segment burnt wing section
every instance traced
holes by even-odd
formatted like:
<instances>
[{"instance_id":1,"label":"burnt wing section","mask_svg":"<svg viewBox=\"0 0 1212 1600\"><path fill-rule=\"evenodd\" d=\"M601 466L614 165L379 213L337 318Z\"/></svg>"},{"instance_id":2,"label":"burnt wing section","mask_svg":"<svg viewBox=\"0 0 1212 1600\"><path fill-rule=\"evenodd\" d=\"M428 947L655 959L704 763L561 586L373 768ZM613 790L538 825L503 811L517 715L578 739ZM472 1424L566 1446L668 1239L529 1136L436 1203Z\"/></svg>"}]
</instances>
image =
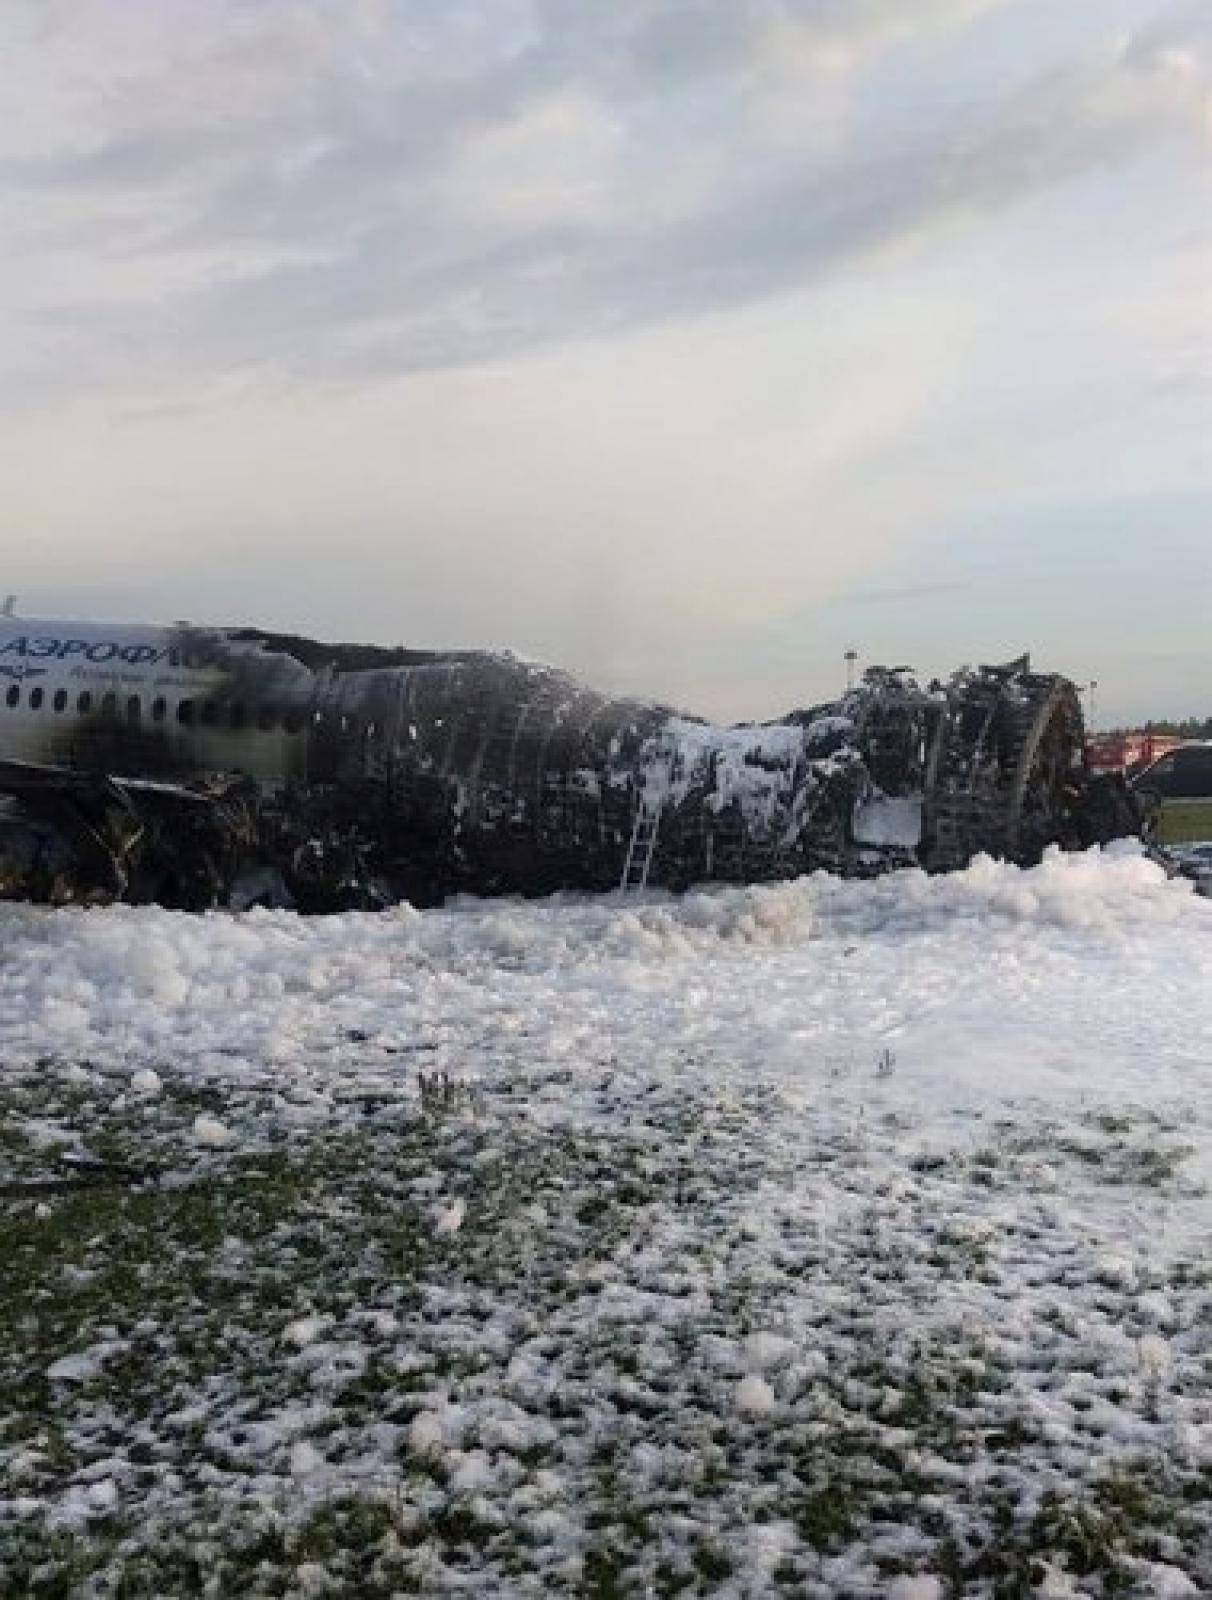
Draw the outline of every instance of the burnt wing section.
<instances>
[{"instance_id":1,"label":"burnt wing section","mask_svg":"<svg viewBox=\"0 0 1212 1600\"><path fill-rule=\"evenodd\" d=\"M921 686L907 669L874 669L842 700L769 723L720 728L651 702L601 695L560 671L506 654L410 651L322 643L252 630L182 630L176 647L209 684L204 702L153 747L77 743L70 778L0 781L12 807L0 824L0 891L48 899L157 899L184 905L243 904L264 897L318 912L406 899L430 905L455 892L520 894L773 880L817 869L867 875L906 865L951 870L982 851L1029 864L1050 844L1080 845L1140 828L1128 798L1093 784L1082 766L1082 722L1075 690L1068 679L1030 672L1028 662L958 672L946 685Z\"/></svg>"}]
</instances>

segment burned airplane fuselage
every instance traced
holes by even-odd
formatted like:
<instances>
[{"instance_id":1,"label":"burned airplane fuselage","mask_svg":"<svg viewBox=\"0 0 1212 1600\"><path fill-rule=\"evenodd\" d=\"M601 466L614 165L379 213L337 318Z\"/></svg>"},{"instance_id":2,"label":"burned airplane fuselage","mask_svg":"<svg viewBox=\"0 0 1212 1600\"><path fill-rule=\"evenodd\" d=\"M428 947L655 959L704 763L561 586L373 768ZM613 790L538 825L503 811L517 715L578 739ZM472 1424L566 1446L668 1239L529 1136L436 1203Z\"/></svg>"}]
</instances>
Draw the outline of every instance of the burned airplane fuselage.
<instances>
[{"instance_id":1,"label":"burned airplane fuselage","mask_svg":"<svg viewBox=\"0 0 1212 1600\"><path fill-rule=\"evenodd\" d=\"M124 898L192 907L270 899L316 911L405 899L432 905L452 893L537 893L780 879L818 868L863 875L913 863L935 871L965 865L979 850L1029 863L1050 843L1082 844L1136 830L1137 818L1120 791L1084 773L1080 705L1068 680L1029 672L1026 662L959 673L945 686L919 687L908 671L875 669L838 703L762 724L720 728L651 703L599 695L561 672L502 654L334 646L251 630L133 628L0 618L0 893L56 902Z\"/></svg>"}]
</instances>

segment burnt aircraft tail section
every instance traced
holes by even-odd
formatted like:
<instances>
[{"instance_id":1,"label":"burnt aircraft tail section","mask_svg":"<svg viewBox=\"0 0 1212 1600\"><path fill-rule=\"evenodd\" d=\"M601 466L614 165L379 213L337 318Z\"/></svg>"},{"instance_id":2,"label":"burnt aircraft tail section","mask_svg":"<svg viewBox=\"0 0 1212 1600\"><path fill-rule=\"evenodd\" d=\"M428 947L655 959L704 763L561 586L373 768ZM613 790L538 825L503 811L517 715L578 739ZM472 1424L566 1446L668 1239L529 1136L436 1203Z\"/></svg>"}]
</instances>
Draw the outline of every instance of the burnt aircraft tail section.
<instances>
[{"instance_id":1,"label":"burnt aircraft tail section","mask_svg":"<svg viewBox=\"0 0 1212 1600\"><path fill-rule=\"evenodd\" d=\"M1031 673L1022 662L1011 666L960 673L947 689L944 707L938 720L926 774L922 863L931 871L953 870L965 865L979 852L1029 865L1038 860L1047 844L1066 841L1083 790L1083 725L1076 689L1067 679Z\"/></svg>"}]
</instances>

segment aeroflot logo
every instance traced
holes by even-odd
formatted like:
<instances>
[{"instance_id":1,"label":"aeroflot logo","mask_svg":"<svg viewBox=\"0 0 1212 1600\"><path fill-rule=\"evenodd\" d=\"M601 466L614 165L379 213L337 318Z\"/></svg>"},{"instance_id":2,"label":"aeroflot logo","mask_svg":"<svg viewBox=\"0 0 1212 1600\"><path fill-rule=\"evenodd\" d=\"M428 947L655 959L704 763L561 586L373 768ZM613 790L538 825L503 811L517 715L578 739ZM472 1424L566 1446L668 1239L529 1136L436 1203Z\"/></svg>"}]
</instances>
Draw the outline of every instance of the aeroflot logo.
<instances>
[{"instance_id":1,"label":"aeroflot logo","mask_svg":"<svg viewBox=\"0 0 1212 1600\"><path fill-rule=\"evenodd\" d=\"M86 639L18 636L0 646L0 658L15 656L25 658L67 661L75 659L97 664L120 662L130 665L166 664L175 667L183 665L180 651L171 646L157 647L150 644L124 644L112 641L90 641Z\"/></svg>"}]
</instances>

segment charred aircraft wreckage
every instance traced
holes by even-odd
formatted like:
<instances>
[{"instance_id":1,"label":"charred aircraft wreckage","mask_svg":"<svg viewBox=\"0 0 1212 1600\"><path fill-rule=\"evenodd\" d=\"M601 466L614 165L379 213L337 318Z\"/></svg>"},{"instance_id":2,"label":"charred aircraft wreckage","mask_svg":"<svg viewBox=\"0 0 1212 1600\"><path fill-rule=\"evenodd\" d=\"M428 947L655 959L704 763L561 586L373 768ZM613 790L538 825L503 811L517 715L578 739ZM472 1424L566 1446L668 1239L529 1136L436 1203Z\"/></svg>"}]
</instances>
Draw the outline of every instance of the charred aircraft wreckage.
<instances>
[{"instance_id":1,"label":"charred aircraft wreckage","mask_svg":"<svg viewBox=\"0 0 1212 1600\"><path fill-rule=\"evenodd\" d=\"M721 728L645 701L596 694L564 673L505 654L332 645L250 629L152 628L27 620L5 615L0 629L0 894L53 903L154 902L189 909L269 903L316 911L374 907L401 900L430 906L455 893L526 895L778 880L817 869L864 876L914 864L933 872L963 867L980 851L1029 865L1052 843L1074 848L1139 831L1139 819L1123 787L1085 772L1080 704L1071 681L1030 671L1027 660L959 672L947 683L921 687L907 669L873 669L844 698L766 723Z\"/></svg>"}]
</instances>

